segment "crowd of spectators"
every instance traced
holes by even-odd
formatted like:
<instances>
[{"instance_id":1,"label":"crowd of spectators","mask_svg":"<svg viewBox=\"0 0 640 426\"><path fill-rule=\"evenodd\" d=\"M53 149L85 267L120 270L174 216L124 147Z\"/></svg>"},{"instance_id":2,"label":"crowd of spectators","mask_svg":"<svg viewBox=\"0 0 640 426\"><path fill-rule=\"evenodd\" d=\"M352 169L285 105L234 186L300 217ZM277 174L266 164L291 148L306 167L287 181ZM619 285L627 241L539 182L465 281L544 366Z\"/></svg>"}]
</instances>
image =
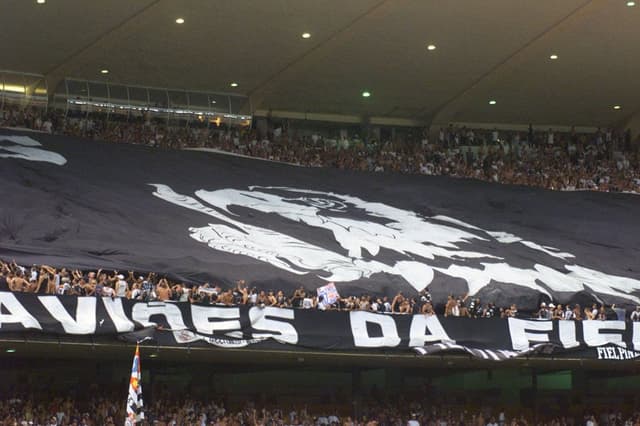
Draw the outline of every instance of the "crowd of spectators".
<instances>
[{"instance_id":1,"label":"crowd of spectators","mask_svg":"<svg viewBox=\"0 0 640 426\"><path fill-rule=\"evenodd\" d=\"M10 262L0 261L0 290L27 293L106 297L119 297L141 301L163 301L186 302L210 305L231 306L246 305L263 307L268 306L287 308L352 311L357 310L394 314L416 314L433 315L440 314L446 317L488 318L533 317L544 319L573 320L606 320L610 319L640 321L640 306L629 314L622 308L595 303L582 309L579 304L565 305L543 302L537 312L520 312L515 304L505 307L499 307L493 302L482 302L479 298L466 295L458 297L450 295L442 307L433 301L429 291L425 289L413 296L405 295L400 291L393 297L366 294L337 297L335 301L324 300L323 294L300 287L287 294L282 290L257 288L249 285L242 279L229 288L224 288L219 284L205 283L198 285L190 285L173 281L155 274L137 275L131 270L124 274L117 271L87 271L60 269L45 265L26 267Z\"/></svg>"},{"instance_id":2,"label":"crowd of spectators","mask_svg":"<svg viewBox=\"0 0 640 426\"><path fill-rule=\"evenodd\" d=\"M196 400L174 395L166 395L145 403L145 419L136 424L162 426L355 426L546 426L600 425L605 426L640 426L640 412L624 413L619 410L604 410L597 414L592 409L577 415L568 413L564 415L526 414L485 407L470 409L445 405L441 406L426 402L406 402L400 401L364 404L358 415L344 413L342 408L324 406L316 408L312 406L260 407L251 401L236 409L227 409L222 401ZM96 390L80 397L73 398L60 394L53 397L36 399L27 394L0 401L0 426L114 426L122 423L126 416L123 403L117 403L123 393Z\"/></svg>"},{"instance_id":3,"label":"crowd of spectators","mask_svg":"<svg viewBox=\"0 0 640 426\"><path fill-rule=\"evenodd\" d=\"M133 143L162 148L210 148L238 154L314 167L330 167L363 171L406 173L471 178L500 183L535 186L555 190L583 190L629 192L640 192L640 140L633 141L630 132L619 133L609 129L599 129L595 133L559 132L552 129L535 132L531 126L526 132L473 129L451 126L441 129L436 137L430 141L426 132L393 140L362 139L358 137L327 138L317 134L301 136L283 126L272 126L265 132L243 127L229 128L199 122L169 126L167 121L154 119L142 114L138 118L118 119L116 115L97 114L67 117L55 111L45 113L35 108L9 109L0 112L0 126L24 127L47 132L121 143Z\"/></svg>"}]
</instances>

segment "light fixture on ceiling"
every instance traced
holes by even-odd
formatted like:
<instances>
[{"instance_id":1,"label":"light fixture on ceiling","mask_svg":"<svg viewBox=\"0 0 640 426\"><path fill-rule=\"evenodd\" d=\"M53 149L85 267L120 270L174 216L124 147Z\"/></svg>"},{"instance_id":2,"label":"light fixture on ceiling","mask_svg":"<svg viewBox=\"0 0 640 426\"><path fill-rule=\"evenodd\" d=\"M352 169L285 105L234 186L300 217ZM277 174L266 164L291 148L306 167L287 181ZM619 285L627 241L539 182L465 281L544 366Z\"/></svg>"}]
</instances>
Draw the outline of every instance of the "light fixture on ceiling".
<instances>
[{"instance_id":1,"label":"light fixture on ceiling","mask_svg":"<svg viewBox=\"0 0 640 426\"><path fill-rule=\"evenodd\" d=\"M174 21L178 24L184 24L185 21L184 18L180 18L182 17L178 18Z\"/></svg>"},{"instance_id":2,"label":"light fixture on ceiling","mask_svg":"<svg viewBox=\"0 0 640 426\"><path fill-rule=\"evenodd\" d=\"M621 108L621 106L619 105L614 105L613 108L615 110L620 110Z\"/></svg>"},{"instance_id":3,"label":"light fixture on ceiling","mask_svg":"<svg viewBox=\"0 0 640 426\"><path fill-rule=\"evenodd\" d=\"M238 87L238 83L237 82L233 82L229 84L231 85L229 86L234 87Z\"/></svg>"},{"instance_id":4,"label":"light fixture on ceiling","mask_svg":"<svg viewBox=\"0 0 640 426\"><path fill-rule=\"evenodd\" d=\"M108 74L109 72L109 70L107 69L101 69L100 73L103 74Z\"/></svg>"},{"instance_id":5,"label":"light fixture on ceiling","mask_svg":"<svg viewBox=\"0 0 640 426\"><path fill-rule=\"evenodd\" d=\"M148 356L151 358L157 358L158 356L158 354L157 353L153 353Z\"/></svg>"},{"instance_id":6,"label":"light fixture on ceiling","mask_svg":"<svg viewBox=\"0 0 640 426\"><path fill-rule=\"evenodd\" d=\"M436 50L436 45L432 44L430 44L427 46L427 50L432 51Z\"/></svg>"},{"instance_id":7,"label":"light fixture on ceiling","mask_svg":"<svg viewBox=\"0 0 640 426\"><path fill-rule=\"evenodd\" d=\"M367 98L371 96L371 93L368 91L363 91L362 93L362 97L363 97Z\"/></svg>"},{"instance_id":8,"label":"light fixture on ceiling","mask_svg":"<svg viewBox=\"0 0 640 426\"><path fill-rule=\"evenodd\" d=\"M553 54L548 57L552 60L554 60L558 59L558 55L557 54Z\"/></svg>"},{"instance_id":9,"label":"light fixture on ceiling","mask_svg":"<svg viewBox=\"0 0 640 426\"><path fill-rule=\"evenodd\" d=\"M4 351L7 353L15 353L16 351L16 350L12 348L9 348Z\"/></svg>"},{"instance_id":10,"label":"light fixture on ceiling","mask_svg":"<svg viewBox=\"0 0 640 426\"><path fill-rule=\"evenodd\" d=\"M39 4L45 4L46 2L46 0L36 0L36 3Z\"/></svg>"},{"instance_id":11,"label":"light fixture on ceiling","mask_svg":"<svg viewBox=\"0 0 640 426\"><path fill-rule=\"evenodd\" d=\"M495 105L497 102L494 100L489 100L489 104L491 105Z\"/></svg>"},{"instance_id":12,"label":"light fixture on ceiling","mask_svg":"<svg viewBox=\"0 0 640 426\"><path fill-rule=\"evenodd\" d=\"M215 104L218 102L214 100L213 101L212 99L211 104Z\"/></svg>"},{"instance_id":13,"label":"light fixture on ceiling","mask_svg":"<svg viewBox=\"0 0 640 426\"><path fill-rule=\"evenodd\" d=\"M636 2L634 1L627 1L626 5L629 7L634 7L636 4Z\"/></svg>"},{"instance_id":14,"label":"light fixture on ceiling","mask_svg":"<svg viewBox=\"0 0 640 426\"><path fill-rule=\"evenodd\" d=\"M311 34L307 32L303 32L305 33L302 33L301 37L304 39L309 39L311 36Z\"/></svg>"}]
</instances>

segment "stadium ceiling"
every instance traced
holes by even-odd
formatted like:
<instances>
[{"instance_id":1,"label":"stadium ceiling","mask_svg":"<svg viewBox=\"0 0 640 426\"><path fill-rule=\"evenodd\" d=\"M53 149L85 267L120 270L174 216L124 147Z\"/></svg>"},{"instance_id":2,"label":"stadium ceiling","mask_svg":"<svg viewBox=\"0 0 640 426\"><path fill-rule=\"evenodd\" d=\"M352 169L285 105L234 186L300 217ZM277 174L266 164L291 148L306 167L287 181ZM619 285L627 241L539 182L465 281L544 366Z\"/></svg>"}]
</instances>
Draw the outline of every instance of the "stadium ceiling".
<instances>
[{"instance_id":1,"label":"stadium ceiling","mask_svg":"<svg viewBox=\"0 0 640 426\"><path fill-rule=\"evenodd\" d=\"M640 6L626 0L466 0L450 1L428 0L180 0L45 0L3 0L0 21L4 39L0 46L0 68L45 74L51 88L64 76L163 87L249 94L254 109L404 118L441 122L551 123L584 125L621 123L640 109Z\"/></svg>"}]
</instances>

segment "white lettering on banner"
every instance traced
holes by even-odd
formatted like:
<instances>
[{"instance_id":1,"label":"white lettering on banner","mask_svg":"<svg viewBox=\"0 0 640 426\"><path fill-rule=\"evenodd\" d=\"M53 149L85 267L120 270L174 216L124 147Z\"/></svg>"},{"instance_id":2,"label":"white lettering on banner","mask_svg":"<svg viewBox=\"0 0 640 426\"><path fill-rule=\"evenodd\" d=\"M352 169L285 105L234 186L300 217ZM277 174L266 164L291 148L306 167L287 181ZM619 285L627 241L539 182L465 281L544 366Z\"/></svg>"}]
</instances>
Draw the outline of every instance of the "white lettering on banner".
<instances>
[{"instance_id":1,"label":"white lettering on banner","mask_svg":"<svg viewBox=\"0 0 640 426\"><path fill-rule=\"evenodd\" d=\"M412 347L423 346L428 343L439 341L448 341L452 343L455 343L447 334L442 325L435 315L431 316L419 315L414 315L412 319L410 330L410 341L409 346ZM428 329L429 334L425 333Z\"/></svg>"},{"instance_id":2,"label":"white lettering on banner","mask_svg":"<svg viewBox=\"0 0 640 426\"><path fill-rule=\"evenodd\" d=\"M191 305L191 309L192 321L197 331L204 334L213 334L218 331L241 330L241 325L239 320L240 316L240 312L239 308L231 308L211 307L195 305Z\"/></svg>"},{"instance_id":3,"label":"white lettering on banner","mask_svg":"<svg viewBox=\"0 0 640 426\"><path fill-rule=\"evenodd\" d=\"M361 311L351 311L349 314L352 333L356 347L393 347L398 346L401 342L394 319L390 316ZM380 326L383 335L379 337L373 337L369 336L367 328L367 323L376 324Z\"/></svg>"},{"instance_id":4,"label":"white lettering on banner","mask_svg":"<svg viewBox=\"0 0 640 426\"><path fill-rule=\"evenodd\" d=\"M80 297L76 298L77 303L75 319L70 315L57 296L38 296L39 301L56 320L60 322L65 332L69 334L91 334L95 333L96 327L96 303L97 299L93 297Z\"/></svg>"},{"instance_id":5,"label":"white lettering on banner","mask_svg":"<svg viewBox=\"0 0 640 426\"><path fill-rule=\"evenodd\" d=\"M117 298L103 297L101 299L106 310L115 327L118 332L129 332L134 330L134 324L126 315L124 311L121 298Z\"/></svg>"},{"instance_id":6,"label":"white lettering on banner","mask_svg":"<svg viewBox=\"0 0 640 426\"><path fill-rule=\"evenodd\" d=\"M0 292L0 328L1 330L4 324L11 324L20 323L25 328L30 328L42 330L40 323L27 311L12 293L8 292ZM8 311L8 314L3 314L2 311Z\"/></svg>"},{"instance_id":7,"label":"white lettering on banner","mask_svg":"<svg viewBox=\"0 0 640 426\"><path fill-rule=\"evenodd\" d=\"M132 319L145 327L154 327L159 324L149 321L150 317L156 315L163 315L165 318L170 328L175 331L178 330L183 330L187 328L182 317L182 314L178 306L170 303L151 303L147 304L143 303L137 303L133 305L132 315Z\"/></svg>"},{"instance_id":8,"label":"white lettering on banner","mask_svg":"<svg viewBox=\"0 0 640 426\"><path fill-rule=\"evenodd\" d=\"M598 359L611 360L626 360L635 359L640 357L640 352L625 349L625 348L614 346L616 347L600 347L596 348L597 350Z\"/></svg>"},{"instance_id":9,"label":"white lettering on banner","mask_svg":"<svg viewBox=\"0 0 640 426\"><path fill-rule=\"evenodd\" d=\"M293 320L295 315L293 309L283 309L271 307L259 308L261 307L252 307L249 311L249 316L252 327L256 330L271 332L269 333L252 333L253 338L266 338L270 337L282 342L293 344L297 344L298 340L298 334L294 326L287 322L272 319L277 318Z\"/></svg>"},{"instance_id":10,"label":"white lettering on banner","mask_svg":"<svg viewBox=\"0 0 640 426\"><path fill-rule=\"evenodd\" d=\"M530 342L540 343L545 342L549 342L549 332L551 332L553 328L553 321L543 321L527 320L512 318L508 318L508 323L512 344L512 348L519 351L528 349L530 346ZM534 331L537 333L530 333L530 331Z\"/></svg>"},{"instance_id":11,"label":"white lettering on banner","mask_svg":"<svg viewBox=\"0 0 640 426\"><path fill-rule=\"evenodd\" d=\"M559 338L564 348L572 348L577 347L581 344L576 340L576 326L574 321L558 321L559 333Z\"/></svg>"},{"instance_id":12,"label":"white lettering on banner","mask_svg":"<svg viewBox=\"0 0 640 426\"><path fill-rule=\"evenodd\" d=\"M590 321L583 321L583 331L584 341L587 346L601 346L610 343L612 343L622 347L626 347L626 343L622 339L622 334L626 327L625 321L609 321L592 320ZM605 332L602 331L607 329L615 330L619 330L621 331Z\"/></svg>"}]
</instances>

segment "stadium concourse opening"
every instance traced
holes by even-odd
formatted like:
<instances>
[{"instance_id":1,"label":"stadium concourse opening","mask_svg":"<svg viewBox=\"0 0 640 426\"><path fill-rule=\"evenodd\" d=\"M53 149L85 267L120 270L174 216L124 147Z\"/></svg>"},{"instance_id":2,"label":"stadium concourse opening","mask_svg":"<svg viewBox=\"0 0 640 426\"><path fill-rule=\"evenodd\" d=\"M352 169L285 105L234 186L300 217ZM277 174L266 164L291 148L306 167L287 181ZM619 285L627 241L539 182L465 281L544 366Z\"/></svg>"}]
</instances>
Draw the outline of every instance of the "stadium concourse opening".
<instances>
[{"instance_id":1,"label":"stadium concourse opening","mask_svg":"<svg viewBox=\"0 0 640 426\"><path fill-rule=\"evenodd\" d=\"M167 424L178 415L185 416L180 424L189 424L188 417L194 422L204 414L216 422L238 415L251 415L253 409L273 415L280 410L286 424L303 424L303 413L309 416L304 422L317 425L319 418L337 416L340 425L351 419L384 418L406 421L413 413L428 425L428 419L447 421L454 418L456 424L473 424L471 418L497 419L502 415L509 419L582 419L585 414L629 416L640 401L640 369L635 363L603 364L591 361L522 359L503 363L482 362L463 356L445 356L434 358L410 356L299 351L273 351L264 353L249 350L165 348L142 344L140 349L142 373L141 380L146 405L145 415L150 424ZM35 412L43 402L65 405L65 400L73 401L74 407L61 409L69 417L88 411L101 425L109 415L115 418L124 416L121 398L129 378L121 373L128 369L134 346L125 344L82 343L64 340L47 342L36 340L0 341L0 390L4 399L27 398L33 402ZM296 411L299 423L289 422L289 414Z\"/></svg>"}]
</instances>

